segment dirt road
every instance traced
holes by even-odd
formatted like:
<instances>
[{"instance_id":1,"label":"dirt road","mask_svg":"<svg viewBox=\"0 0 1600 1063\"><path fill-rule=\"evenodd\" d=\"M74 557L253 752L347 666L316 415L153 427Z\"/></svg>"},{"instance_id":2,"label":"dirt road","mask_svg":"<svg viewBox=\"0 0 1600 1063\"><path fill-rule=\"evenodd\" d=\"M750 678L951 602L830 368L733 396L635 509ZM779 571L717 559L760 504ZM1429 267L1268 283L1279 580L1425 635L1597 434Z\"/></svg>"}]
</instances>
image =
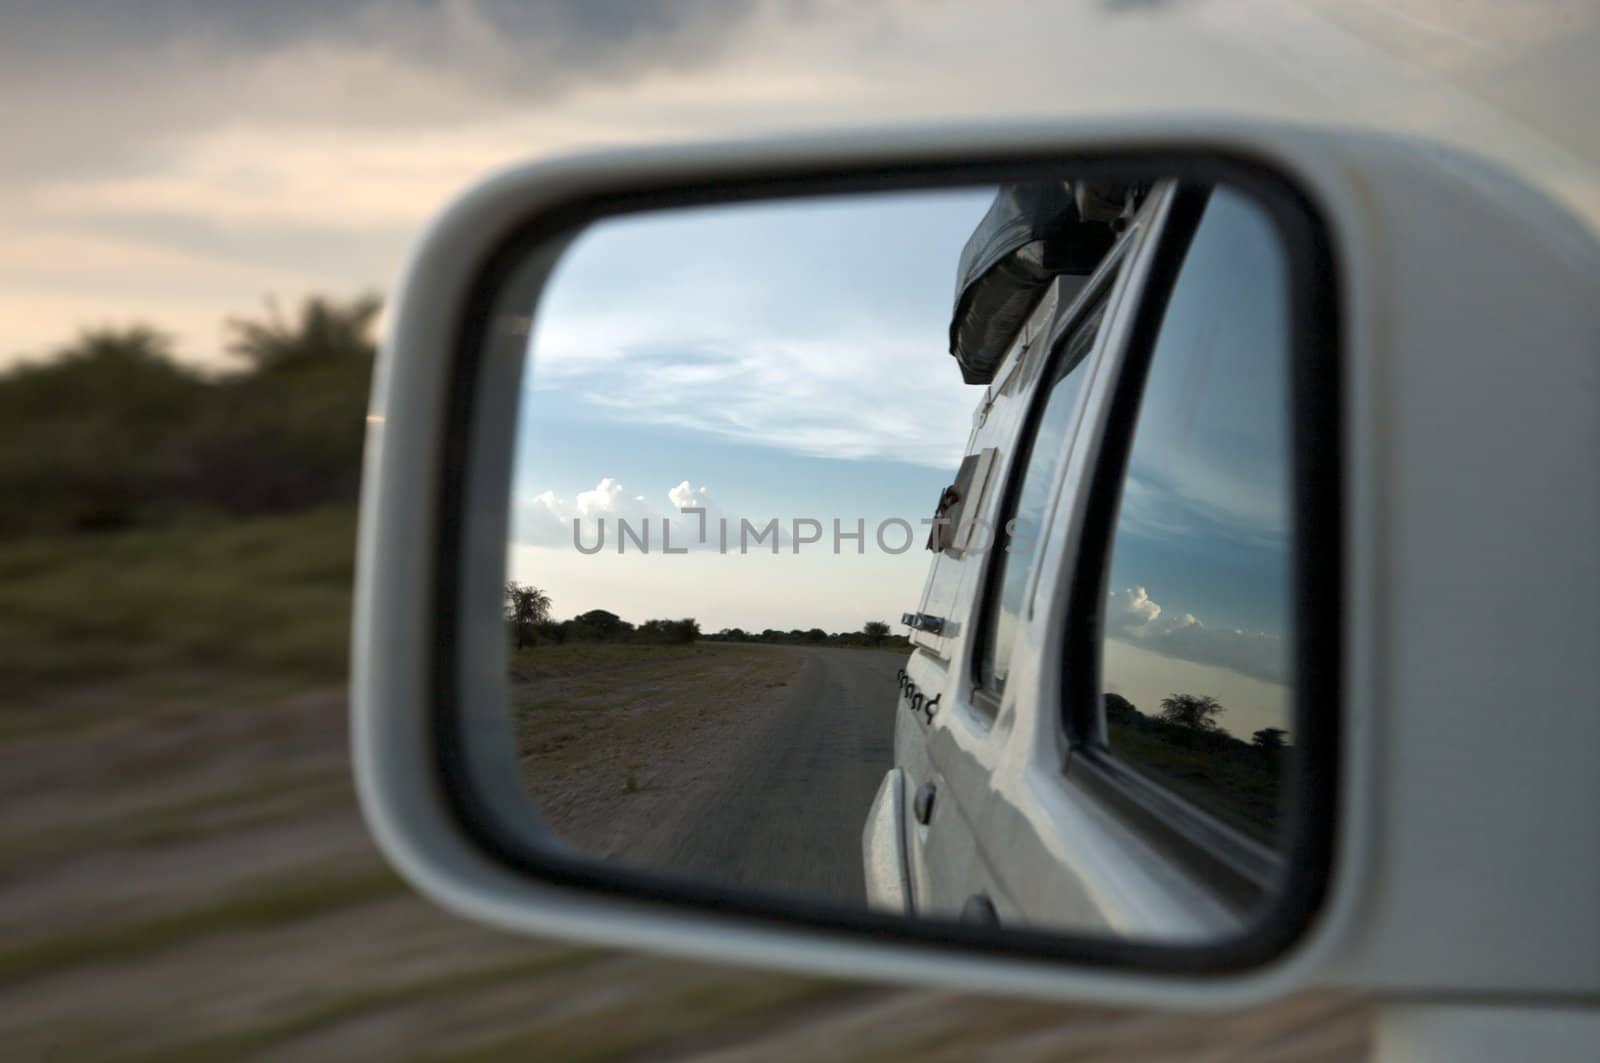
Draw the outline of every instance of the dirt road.
<instances>
[{"instance_id":1,"label":"dirt road","mask_svg":"<svg viewBox=\"0 0 1600 1063\"><path fill-rule=\"evenodd\" d=\"M770 652L797 656L802 663L779 701L751 719L734 754L721 764L685 764L702 778L686 814L645 835L631 855L646 866L675 871L695 879L855 906L865 904L860 839L866 813L880 781L893 762L894 676L904 654L833 648L772 647Z\"/></svg>"},{"instance_id":2,"label":"dirt road","mask_svg":"<svg viewBox=\"0 0 1600 1063\"><path fill-rule=\"evenodd\" d=\"M555 832L584 855L701 882L857 906L865 902L859 842L867 808L892 758L894 674L904 655L859 649L761 645L703 646L637 659L621 653L551 667L556 674L524 685L520 722L527 782Z\"/></svg>"}]
</instances>

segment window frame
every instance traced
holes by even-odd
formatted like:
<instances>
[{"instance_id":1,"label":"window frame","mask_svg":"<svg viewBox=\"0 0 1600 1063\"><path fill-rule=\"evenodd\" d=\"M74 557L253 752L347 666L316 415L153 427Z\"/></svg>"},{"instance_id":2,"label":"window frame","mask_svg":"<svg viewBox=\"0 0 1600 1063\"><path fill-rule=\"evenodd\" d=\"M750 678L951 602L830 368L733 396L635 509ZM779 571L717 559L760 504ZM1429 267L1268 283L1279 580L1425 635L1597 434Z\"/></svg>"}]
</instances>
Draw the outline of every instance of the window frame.
<instances>
[{"instance_id":1,"label":"window frame","mask_svg":"<svg viewBox=\"0 0 1600 1063\"><path fill-rule=\"evenodd\" d=\"M1103 313L1095 338L1077 370L1088 374L1073 407L1063 445L1069 455L1083 423L1097 364L1104 353L1105 342L1118 313L1116 290L1128 258L1130 247L1139 242L1134 230L1121 236L1047 332L1048 354L1042 359L1028 396L1020 430L1015 434L1001 469L990 471L990 480L999 486L987 518L995 537L987 556L980 561L980 577L973 596L975 614L963 673L971 694L966 700L974 717L988 727L998 716L1005 695L987 686L983 665L998 613L1004 551L997 542L1015 509L1051 388L1060 381L1050 381L1070 340L1095 312ZM1024 600L1032 595L1044 557L1045 537L1041 528L1024 591ZM1059 499L1066 463L1064 459L1050 485L1044 512L1052 514ZM1026 611L1018 616L1019 625L1027 620Z\"/></svg>"}]
</instances>

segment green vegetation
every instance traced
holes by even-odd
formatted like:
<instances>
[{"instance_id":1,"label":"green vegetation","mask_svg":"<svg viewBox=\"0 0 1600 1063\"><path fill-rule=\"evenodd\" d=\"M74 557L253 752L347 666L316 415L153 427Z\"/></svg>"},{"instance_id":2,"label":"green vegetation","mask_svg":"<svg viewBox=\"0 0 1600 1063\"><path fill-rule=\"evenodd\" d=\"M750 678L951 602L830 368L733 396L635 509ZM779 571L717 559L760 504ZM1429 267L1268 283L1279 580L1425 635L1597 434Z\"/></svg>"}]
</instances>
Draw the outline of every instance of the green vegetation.
<instances>
[{"instance_id":1,"label":"green vegetation","mask_svg":"<svg viewBox=\"0 0 1600 1063\"><path fill-rule=\"evenodd\" d=\"M645 620L637 626L608 610L595 608L560 622L551 619L551 598L540 588L511 581L506 584L504 606L510 641L518 652L532 646L579 643L654 644L681 645L700 641L719 642L846 646L910 650L909 640L902 636L890 636L888 623L868 620L858 632L829 633L820 628L783 630L769 629L754 634L739 628L725 628L713 634L703 633L695 618Z\"/></svg>"},{"instance_id":2,"label":"green vegetation","mask_svg":"<svg viewBox=\"0 0 1600 1063\"><path fill-rule=\"evenodd\" d=\"M1174 693L1162 699L1159 718L1165 722L1188 730L1215 731L1221 728L1216 719L1227 711L1216 698L1207 695L1198 695Z\"/></svg>"},{"instance_id":3,"label":"green vegetation","mask_svg":"<svg viewBox=\"0 0 1600 1063\"><path fill-rule=\"evenodd\" d=\"M1254 731L1252 738L1252 745L1262 749L1277 750L1285 748L1287 744L1287 733L1283 728L1269 727Z\"/></svg>"},{"instance_id":4,"label":"green vegetation","mask_svg":"<svg viewBox=\"0 0 1600 1063\"><path fill-rule=\"evenodd\" d=\"M1164 787L1256 839L1272 842L1280 814L1280 788L1287 749L1281 729L1270 728L1257 732L1253 742L1244 742L1221 729L1214 720L1226 710L1213 697L1175 693L1164 699L1160 716L1147 716L1117 693L1104 695L1109 745L1116 755ZM1264 737L1264 731L1274 731L1277 735Z\"/></svg>"},{"instance_id":5,"label":"green vegetation","mask_svg":"<svg viewBox=\"0 0 1600 1063\"><path fill-rule=\"evenodd\" d=\"M636 672L645 676L676 663L705 659L720 654L719 649L702 644L568 642L530 647L511 656L511 669L516 677L524 680L544 678L592 679L599 677L607 679L620 672Z\"/></svg>"},{"instance_id":6,"label":"green vegetation","mask_svg":"<svg viewBox=\"0 0 1600 1063\"><path fill-rule=\"evenodd\" d=\"M783 630L767 628L759 632L748 632L738 628L725 629L703 637L712 641L741 642L788 645L830 646L894 650L910 652L911 642L906 636L889 634L889 625L880 621L868 621L860 631L830 633L820 628Z\"/></svg>"},{"instance_id":7,"label":"green vegetation","mask_svg":"<svg viewBox=\"0 0 1600 1063\"><path fill-rule=\"evenodd\" d=\"M0 537L119 529L156 516L154 511L179 502L195 472L198 423L213 385L172 360L170 337L143 326L126 329L88 332L44 363L19 366L0 376L0 419L9 429L0 435Z\"/></svg>"},{"instance_id":8,"label":"green vegetation","mask_svg":"<svg viewBox=\"0 0 1600 1063\"><path fill-rule=\"evenodd\" d=\"M0 437L0 541L27 536L104 532L165 525L193 512L241 516L288 513L354 500L358 486L365 413L375 347L369 336L379 303L370 298L343 305L311 298L291 323L272 311L265 321L233 320L230 350L241 369L216 376L175 361L171 338L147 326L90 331L36 363L18 366L0 376L0 421L11 429Z\"/></svg>"},{"instance_id":9,"label":"green vegetation","mask_svg":"<svg viewBox=\"0 0 1600 1063\"><path fill-rule=\"evenodd\" d=\"M209 375L175 360L170 337L146 326L90 331L42 360L0 373L0 418L11 430L0 435L0 580L8 587L0 614L0 666L8 677L7 701L30 705L48 690L154 674L164 677L196 672L272 675L279 683L340 678L344 675L354 546L353 515L374 346L369 334L379 302L369 297L346 304L311 298L290 321L271 308L266 319L230 321L235 371Z\"/></svg>"},{"instance_id":10,"label":"green vegetation","mask_svg":"<svg viewBox=\"0 0 1600 1063\"><path fill-rule=\"evenodd\" d=\"M522 650L533 639L536 628L549 622L551 600L548 594L536 587L525 586L511 580L505 587L505 597L506 617L513 631L517 650Z\"/></svg>"},{"instance_id":11,"label":"green vegetation","mask_svg":"<svg viewBox=\"0 0 1600 1063\"><path fill-rule=\"evenodd\" d=\"M699 623L692 618L674 620L650 619L637 626L604 609L593 609L565 621L558 622L550 619L551 600L548 594L536 587L511 581L505 587L505 613L511 640L518 652L531 645L575 643L615 643L680 645L692 643L701 637Z\"/></svg>"},{"instance_id":12,"label":"green vegetation","mask_svg":"<svg viewBox=\"0 0 1600 1063\"><path fill-rule=\"evenodd\" d=\"M334 506L298 514L241 521L194 516L158 527L106 534L0 541L0 580L7 588L0 614L0 668L7 676L6 697L15 711L51 690L113 680L159 681L177 671L269 675L279 682L340 681L346 671L355 524L353 507Z\"/></svg>"}]
</instances>

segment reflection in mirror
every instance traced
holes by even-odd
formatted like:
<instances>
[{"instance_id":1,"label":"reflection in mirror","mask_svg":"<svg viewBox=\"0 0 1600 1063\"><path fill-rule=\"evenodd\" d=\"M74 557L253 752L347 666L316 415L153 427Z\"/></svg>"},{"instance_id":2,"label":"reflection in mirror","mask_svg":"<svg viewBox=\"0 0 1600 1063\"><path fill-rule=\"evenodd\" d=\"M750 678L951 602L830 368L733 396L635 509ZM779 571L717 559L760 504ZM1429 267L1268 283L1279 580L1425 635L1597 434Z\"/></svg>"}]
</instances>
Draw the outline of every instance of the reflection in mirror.
<instances>
[{"instance_id":1,"label":"reflection in mirror","mask_svg":"<svg viewBox=\"0 0 1600 1063\"><path fill-rule=\"evenodd\" d=\"M1103 662L1106 728L1109 750L1198 811L1210 814L1257 842L1271 845L1278 825L1282 768L1291 739L1290 666L1291 579L1288 390L1290 343L1286 265L1268 218L1250 201L1226 188L1211 194L1171 292L1148 371L1114 538Z\"/></svg>"},{"instance_id":2,"label":"reflection in mirror","mask_svg":"<svg viewBox=\"0 0 1600 1063\"><path fill-rule=\"evenodd\" d=\"M1067 178L1019 184L735 203L606 217L584 230L564 252L538 301L520 398L504 605L511 740L537 828L571 857L743 896L1013 927L1190 941L1236 936L1282 870L1278 828L1293 737L1290 556L1289 293L1286 258L1263 206L1233 188L1182 189L1173 182ZM1075 565L1061 532L1088 503L1089 479L1070 458L1100 451L1103 409L1121 386L1142 394L1110 541L1082 545L1111 556L1104 617L1064 617L1068 627L1103 631L1099 661L1069 660L1059 633ZM1102 697L1085 711L1056 701L1060 669L1100 668ZM1182 256L1170 292L1159 290L1144 264L1157 253ZM1122 351L1138 318L1158 320L1152 351Z\"/></svg>"}]
</instances>

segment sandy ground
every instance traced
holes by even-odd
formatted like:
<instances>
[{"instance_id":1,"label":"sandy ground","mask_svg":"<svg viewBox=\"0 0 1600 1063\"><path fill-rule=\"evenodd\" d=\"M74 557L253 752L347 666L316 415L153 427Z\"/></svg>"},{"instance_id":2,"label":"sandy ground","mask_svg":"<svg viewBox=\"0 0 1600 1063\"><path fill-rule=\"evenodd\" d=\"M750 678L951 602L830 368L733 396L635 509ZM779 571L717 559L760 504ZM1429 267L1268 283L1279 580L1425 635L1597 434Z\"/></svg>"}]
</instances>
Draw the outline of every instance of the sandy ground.
<instances>
[{"instance_id":1,"label":"sandy ground","mask_svg":"<svg viewBox=\"0 0 1600 1063\"><path fill-rule=\"evenodd\" d=\"M618 662L516 682L512 694L525 781L547 824L566 844L588 857L648 867L655 863L641 851L655 834L686 831L689 811L700 806L722 771L745 758L754 735L786 705L805 658L767 648L712 645L660 658Z\"/></svg>"},{"instance_id":2,"label":"sandy ground","mask_svg":"<svg viewBox=\"0 0 1600 1063\"><path fill-rule=\"evenodd\" d=\"M279 694L220 688L202 697L132 708L104 690L90 711L77 704L69 723L10 736L0 748L0 1037L5 1059L284 1060L333 1059L1186 1059L1361 1059L1368 1045L1370 1017L1360 1001L1320 995L1246 1013L1194 1016L1092 1008L795 978L666 958L518 939L455 919L414 896L385 870L358 819L348 781L344 698L338 689ZM650 793L649 769L635 768L639 793Z\"/></svg>"}]
</instances>

